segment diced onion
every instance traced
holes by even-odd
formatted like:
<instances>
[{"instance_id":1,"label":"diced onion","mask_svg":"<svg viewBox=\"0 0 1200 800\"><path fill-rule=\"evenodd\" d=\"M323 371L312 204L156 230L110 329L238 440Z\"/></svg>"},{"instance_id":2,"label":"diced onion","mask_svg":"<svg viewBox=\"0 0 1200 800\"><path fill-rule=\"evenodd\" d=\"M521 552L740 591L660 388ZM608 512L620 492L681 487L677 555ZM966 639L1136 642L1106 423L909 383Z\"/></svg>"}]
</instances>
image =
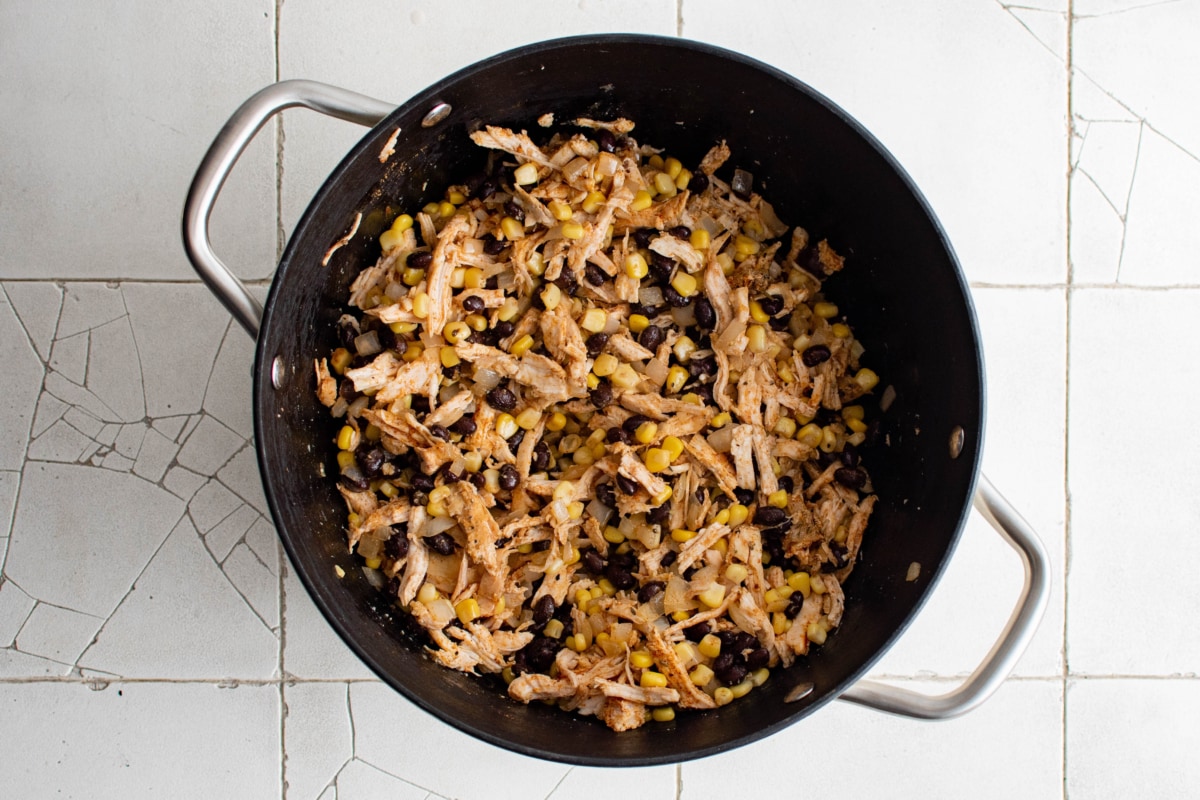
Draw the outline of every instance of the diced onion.
<instances>
[{"instance_id":1,"label":"diced onion","mask_svg":"<svg viewBox=\"0 0 1200 800\"><path fill-rule=\"evenodd\" d=\"M735 426L727 425L711 433L707 438L708 443L719 453L727 453L731 450L731 446L733 430Z\"/></svg>"},{"instance_id":2,"label":"diced onion","mask_svg":"<svg viewBox=\"0 0 1200 800\"><path fill-rule=\"evenodd\" d=\"M334 418L342 418L346 413L349 405L345 399L339 396L329 411Z\"/></svg>"},{"instance_id":3,"label":"diced onion","mask_svg":"<svg viewBox=\"0 0 1200 800\"><path fill-rule=\"evenodd\" d=\"M639 301L642 305L650 307L661 305L664 301L662 289L657 286L643 286L639 291Z\"/></svg>"},{"instance_id":4,"label":"diced onion","mask_svg":"<svg viewBox=\"0 0 1200 800\"><path fill-rule=\"evenodd\" d=\"M380 352L382 348L376 331L371 331L354 338L355 349L360 356L368 356L376 354Z\"/></svg>"},{"instance_id":5,"label":"diced onion","mask_svg":"<svg viewBox=\"0 0 1200 800\"><path fill-rule=\"evenodd\" d=\"M503 378L499 373L483 368L477 368L474 373L475 386L478 393L485 393L498 386Z\"/></svg>"},{"instance_id":6,"label":"diced onion","mask_svg":"<svg viewBox=\"0 0 1200 800\"><path fill-rule=\"evenodd\" d=\"M606 525L612 514L613 510L598 499L593 499L588 504L586 510L588 514L596 519L601 526Z\"/></svg>"},{"instance_id":7,"label":"diced onion","mask_svg":"<svg viewBox=\"0 0 1200 800\"><path fill-rule=\"evenodd\" d=\"M371 398L364 395L356 399L349 407L347 413L351 417L357 417L368 407Z\"/></svg>"},{"instance_id":8,"label":"diced onion","mask_svg":"<svg viewBox=\"0 0 1200 800\"><path fill-rule=\"evenodd\" d=\"M681 326L686 327L693 326L696 322L694 308L694 304L690 304L681 308L671 308L671 315L675 322Z\"/></svg>"},{"instance_id":9,"label":"diced onion","mask_svg":"<svg viewBox=\"0 0 1200 800\"><path fill-rule=\"evenodd\" d=\"M432 536L443 532L455 527L457 523L453 517L448 515L444 516L432 517L427 518L422 534L423 537Z\"/></svg>"},{"instance_id":10,"label":"diced onion","mask_svg":"<svg viewBox=\"0 0 1200 800\"><path fill-rule=\"evenodd\" d=\"M379 570L368 567L364 565L361 569L364 576L368 583L375 589L380 590L384 588L385 583L385 579L383 575Z\"/></svg>"}]
</instances>

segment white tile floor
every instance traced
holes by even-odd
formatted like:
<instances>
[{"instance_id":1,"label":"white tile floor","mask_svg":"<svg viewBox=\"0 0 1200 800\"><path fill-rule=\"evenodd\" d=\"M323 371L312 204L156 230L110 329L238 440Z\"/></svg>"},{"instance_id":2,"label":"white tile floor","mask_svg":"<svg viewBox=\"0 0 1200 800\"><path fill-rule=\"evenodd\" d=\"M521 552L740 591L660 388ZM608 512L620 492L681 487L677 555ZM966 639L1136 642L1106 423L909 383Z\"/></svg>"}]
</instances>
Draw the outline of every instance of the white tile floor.
<instances>
[{"instance_id":1,"label":"white tile floor","mask_svg":"<svg viewBox=\"0 0 1200 800\"><path fill-rule=\"evenodd\" d=\"M1200 598L1196 453L1200 438L1182 399L1200 392L1200 81L1200 1L1102 0L922 0L916 3L765 0L541 0L517 4L302 0L113 4L0 2L0 358L8 375L0 406L0 792L13 797L557 798L702 798L763 793L824 797L1169 798L1200 796ZM1053 595L1043 624L1015 674L982 709L951 723L915 723L836 703L788 731L736 753L673 767L613 772L536 762L474 742L428 717L378 683L330 631L285 565L258 486L250 420L250 342L196 281L178 242L180 208L191 174L219 126L245 97L276 78L313 77L398 102L458 67L513 46L558 35L621 30L685 36L734 48L789 71L831 97L868 126L913 174L948 229L971 283L985 342L990 396L986 472L1039 530L1053 558ZM361 131L301 112L289 112L254 143L223 194L213 228L216 248L249 279L269 279L280 244L316 187ZM971 669L1005 619L1021 578L1017 560L977 518L927 610L877 672L934 692ZM819 738L831 756L818 768L788 769Z\"/></svg>"}]
</instances>

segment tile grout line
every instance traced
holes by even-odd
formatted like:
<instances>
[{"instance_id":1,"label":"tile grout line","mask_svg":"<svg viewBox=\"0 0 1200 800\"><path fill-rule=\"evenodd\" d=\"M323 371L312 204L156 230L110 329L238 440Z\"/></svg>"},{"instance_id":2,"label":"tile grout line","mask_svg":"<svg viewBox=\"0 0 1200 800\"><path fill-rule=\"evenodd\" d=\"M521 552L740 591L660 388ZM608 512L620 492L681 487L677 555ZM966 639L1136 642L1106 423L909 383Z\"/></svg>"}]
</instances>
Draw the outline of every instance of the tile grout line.
<instances>
[{"instance_id":1,"label":"tile grout line","mask_svg":"<svg viewBox=\"0 0 1200 800\"><path fill-rule=\"evenodd\" d=\"M276 674L279 703L279 762L278 767L280 798L286 800L287 793L286 704L284 676L284 650L286 642L286 594L284 585L286 557L277 534L275 540L277 571L277 598L279 610L279 629L277 649L277 669ZM284 235L282 209L283 157L284 139L283 114L278 114L275 120L276 145L275 152L276 161L275 170L276 255L275 262L279 264L284 246ZM280 79L280 24L283 0L274 0L273 38L274 79L277 83Z\"/></svg>"},{"instance_id":2,"label":"tile grout line","mask_svg":"<svg viewBox=\"0 0 1200 800\"><path fill-rule=\"evenodd\" d=\"M1072 290L1074 283L1074 266L1071 252L1072 230L1072 150L1074 146L1073 68L1074 0L1067 1L1066 59L1066 157L1067 161L1065 202L1067 281L1064 316L1064 433L1063 437L1064 459L1063 487L1064 497L1064 532L1062 581L1063 612L1062 647L1062 670L1060 711L1061 717L1061 793L1064 800L1069 800L1068 792L1069 758L1067 721L1069 664L1069 624L1068 579L1070 568L1071 540L1070 447L1070 393Z\"/></svg>"}]
</instances>

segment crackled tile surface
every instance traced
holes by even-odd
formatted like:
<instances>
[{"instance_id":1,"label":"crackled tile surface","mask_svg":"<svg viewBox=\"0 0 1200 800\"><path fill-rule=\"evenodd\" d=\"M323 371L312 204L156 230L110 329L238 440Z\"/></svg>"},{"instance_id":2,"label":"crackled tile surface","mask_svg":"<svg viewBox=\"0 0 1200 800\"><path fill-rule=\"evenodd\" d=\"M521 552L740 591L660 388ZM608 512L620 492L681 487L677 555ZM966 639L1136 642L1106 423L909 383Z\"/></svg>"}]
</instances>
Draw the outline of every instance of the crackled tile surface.
<instances>
[{"instance_id":1,"label":"crackled tile surface","mask_svg":"<svg viewBox=\"0 0 1200 800\"><path fill-rule=\"evenodd\" d=\"M748 765L793 764L818 741L848 742L870 757L821 771L820 796L1103 798L1194 796L1200 788L1193 758L1200 641L1188 621L1200 613L1195 579L1195 428L1171 408L1196 394L1200 163L1199 0L939 0L923 4L765 0L533 0L516 11L478 0L455 3L304 0L110 5L69 2L53 14L31 0L0 3L0 352L6 379L0 398L0 720L0 795L19 797L271 797L311 800L529 797L568 800L606 795L663 800L803 792L804 778ZM712 42L768 62L821 90L867 126L909 171L944 224L970 279L983 337L989 394L984 471L1041 535L1051 558L1052 593L1043 622L1012 678L980 709L948 723L911 722L836 701L789 730L741 750L696 762L641 770L590 769L530 760L471 740L417 708L380 682L332 632L281 552L260 486L254 449L250 381L254 344L196 280L179 243L183 196L205 150L239 103L276 78L314 78L397 102L474 60L544 38L605 31L646 32ZM281 245L319 184L363 131L300 109L261 129L220 194L212 221L213 247L261 299ZM978 663L1005 622L1022 580L1016 555L975 515L934 598L873 672L929 694L949 691ZM1131 551L1142 558L1131 576L1120 573Z\"/></svg>"}]
</instances>

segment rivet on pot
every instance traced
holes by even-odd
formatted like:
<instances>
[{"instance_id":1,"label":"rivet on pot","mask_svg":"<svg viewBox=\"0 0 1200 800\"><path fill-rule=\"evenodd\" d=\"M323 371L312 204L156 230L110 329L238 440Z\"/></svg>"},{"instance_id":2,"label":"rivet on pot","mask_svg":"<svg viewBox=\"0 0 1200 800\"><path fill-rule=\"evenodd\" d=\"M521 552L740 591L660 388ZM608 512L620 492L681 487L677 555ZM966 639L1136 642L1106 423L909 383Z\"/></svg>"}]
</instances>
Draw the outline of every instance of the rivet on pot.
<instances>
[{"instance_id":1,"label":"rivet on pot","mask_svg":"<svg viewBox=\"0 0 1200 800\"><path fill-rule=\"evenodd\" d=\"M443 102L437 104L426 114L421 123L422 126L428 128L436 125L448 117L452 110L452 106Z\"/></svg>"},{"instance_id":2,"label":"rivet on pot","mask_svg":"<svg viewBox=\"0 0 1200 800\"><path fill-rule=\"evenodd\" d=\"M956 459L961 453L963 449L965 441L965 434L962 426L955 426L952 431L949 440L949 450L951 459Z\"/></svg>"},{"instance_id":3,"label":"rivet on pot","mask_svg":"<svg viewBox=\"0 0 1200 800\"><path fill-rule=\"evenodd\" d=\"M272 385L277 389L282 389L284 384L285 372L285 368L280 356L276 356L272 361L271 374Z\"/></svg>"},{"instance_id":4,"label":"rivet on pot","mask_svg":"<svg viewBox=\"0 0 1200 800\"><path fill-rule=\"evenodd\" d=\"M803 699L812 693L815 685L811 682L802 682L791 689L785 697L784 702L791 703Z\"/></svg>"}]
</instances>

